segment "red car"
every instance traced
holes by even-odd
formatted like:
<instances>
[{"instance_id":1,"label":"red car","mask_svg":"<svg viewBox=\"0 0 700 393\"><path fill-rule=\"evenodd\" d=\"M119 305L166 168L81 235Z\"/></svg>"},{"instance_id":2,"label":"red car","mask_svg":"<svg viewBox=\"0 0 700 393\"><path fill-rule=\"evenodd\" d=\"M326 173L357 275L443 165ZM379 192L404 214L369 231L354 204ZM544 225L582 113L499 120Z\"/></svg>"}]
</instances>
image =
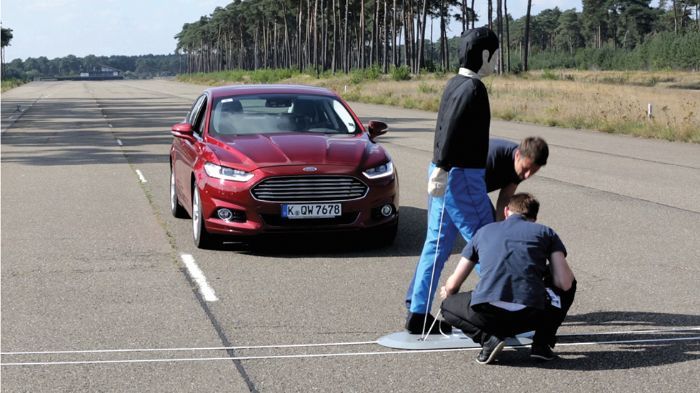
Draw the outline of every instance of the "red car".
<instances>
[{"instance_id":1,"label":"red car","mask_svg":"<svg viewBox=\"0 0 700 393\"><path fill-rule=\"evenodd\" d=\"M237 239L263 234L344 231L365 231L371 239L381 244L391 244L397 232L399 205L398 177L390 155L373 139L386 132L387 124L374 120L365 128L344 100L330 90L314 87L286 85L240 85L206 89L196 100L184 121L172 126L173 141L170 152L170 204L174 217L192 217L193 235L196 246L207 249L228 237Z\"/></svg>"}]
</instances>

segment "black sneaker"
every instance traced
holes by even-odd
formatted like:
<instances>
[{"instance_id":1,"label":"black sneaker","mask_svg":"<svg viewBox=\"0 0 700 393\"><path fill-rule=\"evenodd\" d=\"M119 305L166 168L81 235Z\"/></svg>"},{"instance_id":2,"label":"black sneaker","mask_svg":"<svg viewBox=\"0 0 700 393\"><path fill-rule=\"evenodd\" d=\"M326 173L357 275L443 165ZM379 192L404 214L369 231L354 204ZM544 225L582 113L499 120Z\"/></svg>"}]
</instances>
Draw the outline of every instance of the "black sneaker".
<instances>
[{"instance_id":1,"label":"black sneaker","mask_svg":"<svg viewBox=\"0 0 700 393\"><path fill-rule=\"evenodd\" d=\"M445 334L451 334L452 328L446 321L439 321L433 325L435 319L431 314L427 314L427 321L426 318L426 314L409 313L407 317L405 329L411 334L424 334L423 329L429 330L432 325L434 327L426 334L440 334L441 332Z\"/></svg>"},{"instance_id":2,"label":"black sneaker","mask_svg":"<svg viewBox=\"0 0 700 393\"><path fill-rule=\"evenodd\" d=\"M530 357L536 359L544 361L554 360L557 356L547 344L539 344L533 343L531 347L531 352Z\"/></svg>"},{"instance_id":3,"label":"black sneaker","mask_svg":"<svg viewBox=\"0 0 700 393\"><path fill-rule=\"evenodd\" d=\"M476 359L476 362L480 364L488 364L494 361L505 345L505 341L500 339L495 336L490 336L482 345L482 349Z\"/></svg>"}]
</instances>

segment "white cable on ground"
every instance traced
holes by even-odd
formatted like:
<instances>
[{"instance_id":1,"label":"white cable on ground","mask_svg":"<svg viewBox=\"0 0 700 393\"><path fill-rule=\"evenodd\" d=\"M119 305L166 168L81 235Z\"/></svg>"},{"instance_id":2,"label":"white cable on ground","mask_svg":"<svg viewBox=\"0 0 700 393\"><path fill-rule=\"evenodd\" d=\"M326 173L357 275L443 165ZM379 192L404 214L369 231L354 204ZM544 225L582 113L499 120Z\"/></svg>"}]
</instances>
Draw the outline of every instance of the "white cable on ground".
<instances>
[{"instance_id":1,"label":"white cable on ground","mask_svg":"<svg viewBox=\"0 0 700 393\"><path fill-rule=\"evenodd\" d=\"M481 347L471 347L469 348L433 349L417 350L406 350L371 352L344 353L306 354L249 356L227 357L189 358L152 359L97 360L73 361L22 362L13 362L1 363L0 366L5 367L11 366L62 365L97 364L134 363L156 363L196 361L235 360L239 361L252 360L277 359L337 357L356 356L389 355L446 352L469 351L481 350ZM634 344L668 342L693 341L700 340L700 336L686 337L659 339L624 340L614 341L598 341L574 343L568 343L556 344L559 346L578 346L628 344ZM505 346L509 348L525 347L528 345Z\"/></svg>"}]
</instances>

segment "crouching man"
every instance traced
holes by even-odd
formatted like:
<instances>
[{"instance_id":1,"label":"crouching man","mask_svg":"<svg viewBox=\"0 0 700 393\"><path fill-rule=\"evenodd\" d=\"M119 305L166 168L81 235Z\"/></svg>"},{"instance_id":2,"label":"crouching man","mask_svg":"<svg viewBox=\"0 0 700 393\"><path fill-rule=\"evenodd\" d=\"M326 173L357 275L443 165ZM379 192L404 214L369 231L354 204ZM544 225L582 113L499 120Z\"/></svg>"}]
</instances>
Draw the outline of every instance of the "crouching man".
<instances>
[{"instance_id":1,"label":"crouching man","mask_svg":"<svg viewBox=\"0 0 700 393\"><path fill-rule=\"evenodd\" d=\"M449 324L460 329L483 347L476 360L479 364L487 364L495 360L505 344L505 339L527 331L535 331L530 357L547 361L555 358L553 351L556 333L574 299L576 283L573 273L567 262L565 246L555 232L547 226L535 223L540 203L530 194L520 193L513 196L504 210L505 220L481 227L463 251L462 257L455 270L441 289L441 296L444 300L441 306L443 317ZM460 287L478 262L480 266L480 279L473 291L458 293Z\"/></svg>"}]
</instances>

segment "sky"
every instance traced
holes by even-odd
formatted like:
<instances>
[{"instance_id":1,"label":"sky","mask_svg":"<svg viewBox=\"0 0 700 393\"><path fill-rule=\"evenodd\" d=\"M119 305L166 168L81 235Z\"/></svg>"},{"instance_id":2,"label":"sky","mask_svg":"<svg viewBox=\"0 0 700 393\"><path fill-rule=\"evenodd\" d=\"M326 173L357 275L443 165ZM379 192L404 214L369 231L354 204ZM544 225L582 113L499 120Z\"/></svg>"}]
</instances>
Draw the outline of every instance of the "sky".
<instances>
[{"instance_id":1,"label":"sky","mask_svg":"<svg viewBox=\"0 0 700 393\"><path fill-rule=\"evenodd\" d=\"M24 60L29 57L45 56L50 59L72 55L83 57L91 54L98 56L123 55L168 54L174 52L176 45L175 35L180 32L184 23L194 22L202 16L211 14L217 6L226 6L231 0L3 0L0 9L0 19L2 26L13 30L13 38L5 51L5 61L9 62L16 58ZM543 10L557 6L563 10L574 8L581 10L582 0L532 0L532 14L536 15ZM525 15L527 0L508 0L508 10L515 19ZM486 18L486 0L477 0L475 7L483 22ZM457 35L462 31L458 24L454 24L449 36ZM440 25L434 22L434 29Z\"/></svg>"}]
</instances>

